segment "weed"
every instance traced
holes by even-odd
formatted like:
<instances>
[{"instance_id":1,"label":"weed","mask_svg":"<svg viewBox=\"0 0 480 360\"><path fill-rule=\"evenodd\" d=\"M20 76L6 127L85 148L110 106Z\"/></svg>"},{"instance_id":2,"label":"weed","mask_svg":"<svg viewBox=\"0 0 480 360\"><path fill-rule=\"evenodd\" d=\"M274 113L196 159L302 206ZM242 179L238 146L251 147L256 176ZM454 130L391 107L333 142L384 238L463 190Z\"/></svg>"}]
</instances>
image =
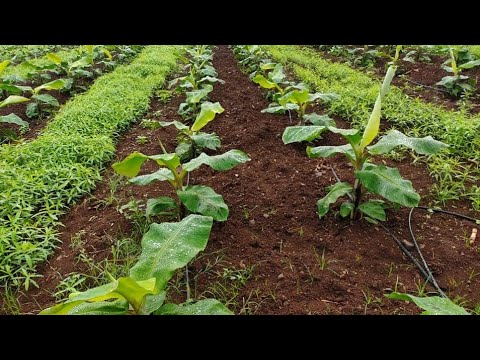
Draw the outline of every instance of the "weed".
<instances>
[{"instance_id":1,"label":"weed","mask_svg":"<svg viewBox=\"0 0 480 360\"><path fill-rule=\"evenodd\" d=\"M322 253L321 255L318 254L316 249L314 246L313 248L318 265L321 271L324 271L330 262L330 260L327 260L325 256L325 248L323 248Z\"/></svg>"},{"instance_id":2,"label":"weed","mask_svg":"<svg viewBox=\"0 0 480 360\"><path fill-rule=\"evenodd\" d=\"M137 136L136 139L136 143L140 145L144 145L144 144L148 143L148 137L146 136Z\"/></svg>"}]
</instances>

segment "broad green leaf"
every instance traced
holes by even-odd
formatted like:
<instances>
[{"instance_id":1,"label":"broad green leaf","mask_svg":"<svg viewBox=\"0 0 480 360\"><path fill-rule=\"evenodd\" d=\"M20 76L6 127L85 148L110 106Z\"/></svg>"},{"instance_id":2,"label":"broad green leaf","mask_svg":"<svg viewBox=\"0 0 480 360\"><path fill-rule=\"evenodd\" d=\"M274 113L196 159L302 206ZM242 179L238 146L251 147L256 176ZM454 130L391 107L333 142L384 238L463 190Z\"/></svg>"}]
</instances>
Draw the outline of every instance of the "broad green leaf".
<instances>
[{"instance_id":1,"label":"broad green leaf","mask_svg":"<svg viewBox=\"0 0 480 360\"><path fill-rule=\"evenodd\" d=\"M270 62L271 63L267 63L260 66L261 70L265 71L266 70L273 70L278 64Z\"/></svg>"},{"instance_id":2,"label":"broad green leaf","mask_svg":"<svg viewBox=\"0 0 480 360\"><path fill-rule=\"evenodd\" d=\"M383 99L387 92L390 84L395 74L396 66L390 66L388 69L378 96L375 103L374 108L372 112L369 120L363 134L362 139L360 146L362 150L371 143L378 134L379 130L381 115L381 108Z\"/></svg>"},{"instance_id":3,"label":"broad green leaf","mask_svg":"<svg viewBox=\"0 0 480 360\"><path fill-rule=\"evenodd\" d=\"M38 106L38 104L34 102L30 102L28 105L27 103L26 112L27 117L32 118L33 118L39 115Z\"/></svg>"},{"instance_id":4,"label":"broad green leaf","mask_svg":"<svg viewBox=\"0 0 480 360\"><path fill-rule=\"evenodd\" d=\"M178 205L173 198L165 196L160 197L151 199L148 199L146 209L146 215L150 217L153 216L162 215L170 212L173 210L177 210Z\"/></svg>"},{"instance_id":5,"label":"broad green leaf","mask_svg":"<svg viewBox=\"0 0 480 360\"><path fill-rule=\"evenodd\" d=\"M197 116L195 121L191 128L192 131L197 132L214 119L216 114L223 113L224 109L219 102L214 103L208 102L204 102L201 106L200 112Z\"/></svg>"},{"instance_id":6,"label":"broad green leaf","mask_svg":"<svg viewBox=\"0 0 480 360\"><path fill-rule=\"evenodd\" d=\"M261 86L262 88L269 89L277 88L277 84L271 81L266 79L263 75L259 74L258 74L251 80L257 84Z\"/></svg>"},{"instance_id":7,"label":"broad green leaf","mask_svg":"<svg viewBox=\"0 0 480 360\"><path fill-rule=\"evenodd\" d=\"M174 125L178 130L182 130L189 129L189 127L178 121L166 122L161 121L160 123L159 121L160 126L164 127Z\"/></svg>"},{"instance_id":8,"label":"broad green leaf","mask_svg":"<svg viewBox=\"0 0 480 360\"><path fill-rule=\"evenodd\" d=\"M320 137L320 134L326 130L326 126L319 126L312 125L308 126L290 126L285 129L282 136L282 140L284 144L288 144L296 142L312 141Z\"/></svg>"},{"instance_id":9,"label":"broad green leaf","mask_svg":"<svg viewBox=\"0 0 480 360\"><path fill-rule=\"evenodd\" d=\"M136 313L138 313L147 295L156 294L155 290L154 292L156 280L155 278L148 279L142 282L138 282L133 279L129 277L123 277L118 279L118 285L115 291L123 296L129 303L134 309Z\"/></svg>"},{"instance_id":10,"label":"broad green leaf","mask_svg":"<svg viewBox=\"0 0 480 360\"><path fill-rule=\"evenodd\" d=\"M5 116L0 116L0 123L10 123L18 125L22 127L29 127L29 123L21 119L20 117L13 113L10 114Z\"/></svg>"},{"instance_id":11,"label":"broad green leaf","mask_svg":"<svg viewBox=\"0 0 480 360\"><path fill-rule=\"evenodd\" d=\"M175 152L178 156L181 162L189 161L194 155L193 152L193 144L190 142L179 142L175 149Z\"/></svg>"},{"instance_id":12,"label":"broad green leaf","mask_svg":"<svg viewBox=\"0 0 480 360\"><path fill-rule=\"evenodd\" d=\"M53 53L50 53L46 55L47 59L51 61L57 65L61 65L62 61L62 59L57 54Z\"/></svg>"},{"instance_id":13,"label":"broad green leaf","mask_svg":"<svg viewBox=\"0 0 480 360\"><path fill-rule=\"evenodd\" d=\"M214 191L213 189L207 186L199 185L195 185L191 186L187 186L183 191L176 191L179 198L188 210L194 213L198 213L206 216L210 216L217 221L226 221L229 214L229 208L225 203L222 196Z\"/></svg>"},{"instance_id":14,"label":"broad green leaf","mask_svg":"<svg viewBox=\"0 0 480 360\"><path fill-rule=\"evenodd\" d=\"M450 299L436 296L428 297L418 297L411 295L393 292L385 297L392 299L408 301L413 302L419 307L425 311L420 314L422 315L470 315L464 308L456 304Z\"/></svg>"},{"instance_id":15,"label":"broad green leaf","mask_svg":"<svg viewBox=\"0 0 480 360\"><path fill-rule=\"evenodd\" d=\"M9 60L5 60L1 62L0 63L0 76L2 75L5 70L5 68L9 65L11 61Z\"/></svg>"},{"instance_id":16,"label":"broad green leaf","mask_svg":"<svg viewBox=\"0 0 480 360\"><path fill-rule=\"evenodd\" d=\"M7 107L5 106L26 102L30 100L31 99L26 98L26 97L11 95L4 100L0 102L0 108Z\"/></svg>"},{"instance_id":17,"label":"broad green leaf","mask_svg":"<svg viewBox=\"0 0 480 360\"><path fill-rule=\"evenodd\" d=\"M137 185L147 185L154 181L172 181L174 180L174 176L170 170L166 168L160 168L159 170L155 172L150 174L137 176L135 177L130 179L129 182L134 184Z\"/></svg>"},{"instance_id":18,"label":"broad green leaf","mask_svg":"<svg viewBox=\"0 0 480 360\"><path fill-rule=\"evenodd\" d=\"M113 58L110 52L107 48L103 48L103 51L105 55L106 55L109 60L113 60L111 59Z\"/></svg>"},{"instance_id":19,"label":"broad green leaf","mask_svg":"<svg viewBox=\"0 0 480 360\"><path fill-rule=\"evenodd\" d=\"M148 315L159 309L163 304L166 296L166 292L164 291L159 292L161 293L146 296L143 303L138 312L139 315Z\"/></svg>"},{"instance_id":20,"label":"broad green leaf","mask_svg":"<svg viewBox=\"0 0 480 360\"><path fill-rule=\"evenodd\" d=\"M458 66L459 69L470 69L477 66L480 66L480 60L474 60L467 62Z\"/></svg>"},{"instance_id":21,"label":"broad green leaf","mask_svg":"<svg viewBox=\"0 0 480 360\"><path fill-rule=\"evenodd\" d=\"M354 204L350 202L345 202L341 204L340 209L340 216L344 217L344 218L350 215L354 207Z\"/></svg>"},{"instance_id":22,"label":"broad green leaf","mask_svg":"<svg viewBox=\"0 0 480 360\"><path fill-rule=\"evenodd\" d=\"M358 145L361 141L362 137L358 130L356 129L343 129L334 127L330 127L327 129L332 132L340 135L346 139L352 146Z\"/></svg>"},{"instance_id":23,"label":"broad green leaf","mask_svg":"<svg viewBox=\"0 0 480 360\"><path fill-rule=\"evenodd\" d=\"M345 154L352 161L355 157L354 150L350 144L346 144L339 146L326 146L312 147L308 146L306 150L307 156L310 158L316 158L321 157L325 158L333 156L337 154Z\"/></svg>"},{"instance_id":24,"label":"broad green leaf","mask_svg":"<svg viewBox=\"0 0 480 360\"><path fill-rule=\"evenodd\" d=\"M196 134L191 136L191 138L199 148L207 148L213 150L215 150L219 148L221 144L220 138L214 133L208 133L200 132Z\"/></svg>"},{"instance_id":25,"label":"broad green leaf","mask_svg":"<svg viewBox=\"0 0 480 360\"><path fill-rule=\"evenodd\" d=\"M325 102L330 102L338 99L341 97L337 94L333 93L320 93L316 92L318 93L309 94L308 97L308 102L313 102L318 99L320 99Z\"/></svg>"},{"instance_id":26,"label":"broad green leaf","mask_svg":"<svg viewBox=\"0 0 480 360\"><path fill-rule=\"evenodd\" d=\"M283 69L283 65L279 63L277 64L276 64L272 71L269 75L269 77L274 83L278 84L284 81L285 79L285 75Z\"/></svg>"},{"instance_id":27,"label":"broad green leaf","mask_svg":"<svg viewBox=\"0 0 480 360\"><path fill-rule=\"evenodd\" d=\"M207 65L202 69L200 70L200 74L204 76L217 77L218 75L218 74L214 67L210 66L211 65Z\"/></svg>"},{"instance_id":28,"label":"broad green leaf","mask_svg":"<svg viewBox=\"0 0 480 360\"><path fill-rule=\"evenodd\" d=\"M203 89L195 90L190 92L186 92L186 102L190 104L196 104L206 97L207 97L210 92L213 91L213 86L209 84L202 88Z\"/></svg>"},{"instance_id":29,"label":"broad green leaf","mask_svg":"<svg viewBox=\"0 0 480 360\"><path fill-rule=\"evenodd\" d=\"M93 53L93 50L94 46L92 45L85 45L85 47L88 53L91 54Z\"/></svg>"},{"instance_id":30,"label":"broad green leaf","mask_svg":"<svg viewBox=\"0 0 480 360\"><path fill-rule=\"evenodd\" d=\"M199 83L206 82L213 82L211 83L220 82L222 84L226 83L224 81L224 80L214 77L210 76L204 76L198 81Z\"/></svg>"},{"instance_id":31,"label":"broad green leaf","mask_svg":"<svg viewBox=\"0 0 480 360\"><path fill-rule=\"evenodd\" d=\"M63 79L58 79L44 84L35 88L33 90L35 94L37 94L42 90L57 90L62 89L65 85L65 80Z\"/></svg>"},{"instance_id":32,"label":"broad green leaf","mask_svg":"<svg viewBox=\"0 0 480 360\"><path fill-rule=\"evenodd\" d=\"M3 90L13 95L19 95L27 91L33 91L31 87L29 86L25 86L15 85L4 83L0 83L0 90Z\"/></svg>"},{"instance_id":33,"label":"broad green leaf","mask_svg":"<svg viewBox=\"0 0 480 360\"><path fill-rule=\"evenodd\" d=\"M411 149L420 154L426 155L434 154L449 146L442 142L435 140L430 136L422 138L409 137L402 133L396 130L391 130L388 134L382 137L375 145L368 147L369 153L375 155L388 153L396 147L400 146L404 146Z\"/></svg>"},{"instance_id":34,"label":"broad green leaf","mask_svg":"<svg viewBox=\"0 0 480 360\"><path fill-rule=\"evenodd\" d=\"M327 115L320 115L315 113L305 114L304 117L305 121L312 123L313 125L320 126L336 127L335 121Z\"/></svg>"},{"instance_id":35,"label":"broad green leaf","mask_svg":"<svg viewBox=\"0 0 480 360\"><path fill-rule=\"evenodd\" d=\"M386 216L385 211L381 204L378 203L378 202L368 201L359 205L358 209L363 213L372 218L377 220L384 221L386 220Z\"/></svg>"},{"instance_id":36,"label":"broad green leaf","mask_svg":"<svg viewBox=\"0 0 480 360\"><path fill-rule=\"evenodd\" d=\"M33 99L37 101L38 102L48 105L48 106L57 107L60 105L57 99L51 95L49 94L34 94L36 95L32 95L31 99Z\"/></svg>"},{"instance_id":37,"label":"broad green leaf","mask_svg":"<svg viewBox=\"0 0 480 360\"><path fill-rule=\"evenodd\" d=\"M419 204L420 196L414 189L411 182L402 178L398 170L394 168L390 168L383 165L379 166L372 164L366 164L361 171L356 171L356 176L367 190L371 192L382 196L392 202L409 207L415 207Z\"/></svg>"},{"instance_id":38,"label":"broad green leaf","mask_svg":"<svg viewBox=\"0 0 480 360\"><path fill-rule=\"evenodd\" d=\"M231 169L238 165L246 162L251 159L243 152L239 150L232 150L220 155L210 156L202 152L197 158L191 160L183 165L183 169L189 172L194 170L204 164L209 166L213 169L217 171L223 171Z\"/></svg>"},{"instance_id":39,"label":"broad green leaf","mask_svg":"<svg viewBox=\"0 0 480 360\"><path fill-rule=\"evenodd\" d=\"M353 191L353 187L349 184L344 182L337 182L337 183L327 188L328 193L325 197L317 201L317 208L320 219L328 212L330 205L334 203L341 197Z\"/></svg>"},{"instance_id":40,"label":"broad green leaf","mask_svg":"<svg viewBox=\"0 0 480 360\"><path fill-rule=\"evenodd\" d=\"M189 304L179 304L179 305L171 303L163 305L159 310L155 312L155 315L233 315L233 313L225 306L216 299L205 299Z\"/></svg>"},{"instance_id":41,"label":"broad green leaf","mask_svg":"<svg viewBox=\"0 0 480 360\"><path fill-rule=\"evenodd\" d=\"M165 166L172 171L172 173L176 171L177 167L180 166L180 160L177 154L175 153L169 153L165 154L162 154L150 156L148 158L157 162L157 164L161 166Z\"/></svg>"},{"instance_id":42,"label":"broad green leaf","mask_svg":"<svg viewBox=\"0 0 480 360\"><path fill-rule=\"evenodd\" d=\"M174 271L187 265L200 251L204 250L209 237L213 221L211 217L196 215L189 215L179 222L172 223L166 222L159 224L152 223L149 230L142 239L142 252L138 261L130 270L131 278L138 280L144 280L152 277L156 277L156 292L162 291L170 279L173 275Z\"/></svg>"},{"instance_id":43,"label":"broad green leaf","mask_svg":"<svg viewBox=\"0 0 480 360\"><path fill-rule=\"evenodd\" d=\"M278 101L280 105L284 106L289 102L299 105L300 105L308 101L309 94L309 90L294 90L287 93L281 97Z\"/></svg>"},{"instance_id":44,"label":"broad green leaf","mask_svg":"<svg viewBox=\"0 0 480 360\"><path fill-rule=\"evenodd\" d=\"M261 109L261 113L273 113L277 114L279 113L283 114L284 113L288 110L298 110L299 108L298 104L288 103L284 106L269 106L269 107L262 110Z\"/></svg>"},{"instance_id":45,"label":"broad green leaf","mask_svg":"<svg viewBox=\"0 0 480 360\"><path fill-rule=\"evenodd\" d=\"M38 315L123 315L127 313L129 306L128 302L124 299L117 299L113 301L94 302L76 301L61 304L42 310Z\"/></svg>"},{"instance_id":46,"label":"broad green leaf","mask_svg":"<svg viewBox=\"0 0 480 360\"><path fill-rule=\"evenodd\" d=\"M149 157L139 152L134 152L126 157L125 159L112 165L113 170L121 175L129 177L135 177L140 171L142 165Z\"/></svg>"},{"instance_id":47,"label":"broad green leaf","mask_svg":"<svg viewBox=\"0 0 480 360\"><path fill-rule=\"evenodd\" d=\"M83 67L89 65L93 63L93 55L90 54L86 56L70 64L69 63L69 68L71 69L79 67Z\"/></svg>"}]
</instances>

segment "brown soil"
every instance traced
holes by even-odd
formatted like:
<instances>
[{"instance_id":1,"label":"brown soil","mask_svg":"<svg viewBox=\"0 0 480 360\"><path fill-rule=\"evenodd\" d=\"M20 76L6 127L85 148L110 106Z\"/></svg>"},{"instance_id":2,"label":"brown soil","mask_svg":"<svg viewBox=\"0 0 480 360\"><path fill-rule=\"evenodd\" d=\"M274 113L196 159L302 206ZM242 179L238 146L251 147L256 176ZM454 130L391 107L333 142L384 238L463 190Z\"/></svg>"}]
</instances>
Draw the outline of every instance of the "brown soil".
<instances>
[{"instance_id":1,"label":"brown soil","mask_svg":"<svg viewBox=\"0 0 480 360\"><path fill-rule=\"evenodd\" d=\"M392 83L397 86L403 89L406 94L412 97L417 97L427 102L440 105L448 109L455 110L460 110L460 104L459 99L454 97L447 92L440 86L435 84L443 78L451 74L447 72L441 67L446 58L441 56L430 56L432 61L429 63L418 61L412 63L405 61L400 61L400 69L397 76L393 79ZM472 106L470 113L475 114L480 113L480 66L469 70L465 70L461 73L477 81L477 86L476 95L470 99ZM365 72L373 72L373 74L382 80L385 74L386 66L389 60L385 58L377 58L375 65L371 70L364 67L351 65L352 67ZM330 60L338 62L345 62L344 58L338 56L334 56L322 50L322 56Z\"/></svg>"},{"instance_id":2,"label":"brown soil","mask_svg":"<svg viewBox=\"0 0 480 360\"><path fill-rule=\"evenodd\" d=\"M254 265L253 276L240 291L235 309L248 305L248 313L265 314L414 314L419 312L414 305L386 299L382 296L397 287L398 291L416 294L424 282L412 264L405 258L389 236L379 227L363 221L354 222L335 218L332 212L320 221L315 206L317 199L325 195L325 188L335 182L330 166L343 181L352 181L351 168L343 158L307 159L304 145L284 145L281 140L282 131L291 123L288 116L265 114L259 112L268 105L261 92L240 70L230 50L221 45L215 52L214 65L225 85L216 84L211 95L212 101L220 101L225 110L204 130L216 132L222 139L221 153L236 148L249 154L251 161L230 171L217 173L205 167L193 173L189 183L208 185L223 196L230 209L229 221L214 224L206 253L221 251L224 255L222 268L241 269ZM480 301L479 253L476 246L465 246L465 237L470 235L473 224L444 215L427 215L419 209L414 215L414 229L424 254L439 282L451 298L462 297L472 307ZM131 231L131 225L115 209L115 205L97 209L90 197L73 207L62 219L62 244L51 260L39 269L44 276L39 282L41 288L29 292L20 299L24 312L34 313L55 303L49 294L61 278L74 271L83 271L75 262L76 253L69 247L72 236L85 230L86 246L98 260L108 255L114 237ZM117 159L122 159L135 149L148 154L159 153L158 138L172 152L175 145L175 130L171 128L150 131L136 124L118 143ZM411 164L409 160L395 163L387 159L386 164L394 164L424 197L423 204L428 202L428 189L433 183L425 167ZM170 194L168 184L158 183L147 187L125 185L116 194L119 203L124 204L133 198L141 199ZM388 212L388 220L385 225L401 239L409 239L407 223L408 209ZM180 119L176 112L181 99L177 97L166 106L154 101L147 117L168 120ZM197 276L196 294L213 293L214 277L207 273ZM92 197L106 198L109 191L108 179L113 175L109 167ZM203 256L191 266L192 274L206 268L212 256ZM341 144L339 137L328 133L319 143L326 145ZM469 204L459 203L449 208L467 214ZM135 140L138 135L149 136L149 144L139 145ZM336 118L339 127L348 127L346 121ZM183 296L173 293L172 297L184 300ZM155 170L151 164L145 172ZM155 116L154 111L161 111L161 116ZM322 269L322 253L326 264Z\"/></svg>"}]
</instances>

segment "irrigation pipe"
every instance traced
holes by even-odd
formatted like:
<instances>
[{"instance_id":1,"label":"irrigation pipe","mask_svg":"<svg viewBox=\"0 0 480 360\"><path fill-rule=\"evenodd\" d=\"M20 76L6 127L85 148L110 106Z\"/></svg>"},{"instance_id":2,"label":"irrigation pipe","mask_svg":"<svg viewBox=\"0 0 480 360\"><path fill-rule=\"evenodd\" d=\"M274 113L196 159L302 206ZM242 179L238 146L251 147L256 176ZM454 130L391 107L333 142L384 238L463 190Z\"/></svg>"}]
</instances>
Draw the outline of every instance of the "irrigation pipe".
<instances>
[{"instance_id":1,"label":"irrigation pipe","mask_svg":"<svg viewBox=\"0 0 480 360\"><path fill-rule=\"evenodd\" d=\"M413 263L419 270L428 283L429 281L441 297L446 297L445 293L441 289L436 281L425 260L414 235L411 226L411 215L414 208L412 208L409 218L409 223L410 233L412 237L416 251L417 251L424 265L424 268L412 254L392 232L385 226L379 222L378 225L391 236L398 246L402 251ZM333 167L330 168L337 182L341 182ZM449 212L445 212L453 215L457 215L461 217L465 217L464 215ZM430 210L429 208L418 207L425 210ZM349 198L352 199L352 195L348 194ZM476 221L475 219L466 217L471 220Z\"/></svg>"},{"instance_id":2,"label":"irrigation pipe","mask_svg":"<svg viewBox=\"0 0 480 360\"><path fill-rule=\"evenodd\" d=\"M421 259L424 266L424 269L427 273L431 283L442 297L447 297L443 291L441 290L432 273L426 261L425 260L416 240L416 238L413 232L411 221L413 212L415 208L411 208L410 213L409 211L408 223L410 234L413 241L416 249Z\"/></svg>"}]
</instances>

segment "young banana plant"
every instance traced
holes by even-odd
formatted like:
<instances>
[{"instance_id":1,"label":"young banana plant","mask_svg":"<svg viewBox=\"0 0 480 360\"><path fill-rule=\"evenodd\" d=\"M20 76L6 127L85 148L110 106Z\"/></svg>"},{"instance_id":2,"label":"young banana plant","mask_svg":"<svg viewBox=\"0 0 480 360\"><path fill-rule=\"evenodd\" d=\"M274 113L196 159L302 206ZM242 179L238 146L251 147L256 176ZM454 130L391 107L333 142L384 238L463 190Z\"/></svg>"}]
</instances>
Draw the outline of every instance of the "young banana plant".
<instances>
[{"instance_id":1,"label":"young banana plant","mask_svg":"<svg viewBox=\"0 0 480 360\"><path fill-rule=\"evenodd\" d=\"M263 88L273 91L272 99L273 101L268 108L262 110L262 113L284 113L289 110L296 110L299 120L299 125L305 125L305 116L307 107L319 100L327 102L337 99L339 95L333 94L310 93L306 85L302 83L297 84L287 81L284 72L282 64L268 63L260 65L260 69L266 73L266 77L258 72L252 80Z\"/></svg>"},{"instance_id":2,"label":"young banana plant","mask_svg":"<svg viewBox=\"0 0 480 360\"><path fill-rule=\"evenodd\" d=\"M0 123L10 123L18 125L24 128L28 128L29 126L28 122L24 121L20 117L13 113L4 116L0 116ZM6 107L10 105L19 104L19 103L28 102L30 99L21 96L11 95L4 100L0 102L0 108Z\"/></svg>"},{"instance_id":3,"label":"young banana plant","mask_svg":"<svg viewBox=\"0 0 480 360\"><path fill-rule=\"evenodd\" d=\"M211 64L213 57L213 53L210 48L209 51L203 50L196 50L197 48L186 50L192 56L189 58L183 57L183 60L187 65L183 68L190 71L186 76L176 78L169 82L168 88L172 88L175 84L176 86L175 90L179 92L190 90L193 91L201 89L212 83L219 82L223 84L225 82L218 78L218 74Z\"/></svg>"},{"instance_id":4,"label":"young banana plant","mask_svg":"<svg viewBox=\"0 0 480 360\"><path fill-rule=\"evenodd\" d=\"M219 102L214 103L208 102L204 102L201 106L200 112L197 115L194 123L190 127L178 121L166 122L159 122L160 126L164 127L174 125L179 131L178 144L175 150L181 161L184 162L190 160L198 155L205 148L215 150L219 148L221 144L220 138L214 133L207 133L199 131L215 118L216 114L223 113L224 110L221 106ZM187 102L189 97L187 92Z\"/></svg>"},{"instance_id":5,"label":"young banana plant","mask_svg":"<svg viewBox=\"0 0 480 360\"><path fill-rule=\"evenodd\" d=\"M330 205L336 202L340 197L347 196L351 199L343 203L340 208L340 216L345 217L349 216L354 220L361 212L368 221L386 220L385 208L387 206L383 200L370 200L362 203L365 188L371 193L379 195L397 206L415 207L419 204L420 196L414 189L411 182L402 178L398 170L382 165L376 165L369 161L374 156L388 153L400 145L411 149L420 154L428 155L433 154L447 147L444 143L435 140L430 136L422 138L409 137L396 130L392 130L385 135L374 145L370 145L379 133L381 114L381 106L395 73L396 65L391 65L388 69L368 122L362 135L358 129L341 129L327 124L318 126L298 126L288 127L282 136L284 143L310 141L319 138L320 134L327 130L340 135L349 143L339 146L329 146L307 147L307 154L310 158L329 157L339 154L345 155L351 163L354 170L355 180L353 186L345 182L339 182L327 188L328 194L317 202L317 208L320 219L328 212Z\"/></svg>"},{"instance_id":6,"label":"young banana plant","mask_svg":"<svg viewBox=\"0 0 480 360\"><path fill-rule=\"evenodd\" d=\"M186 163L181 164L179 156L173 152L150 156L137 152L132 153L122 161L114 164L113 168L117 173L131 178L129 182L138 185L146 185L156 181L169 181L177 195L177 200L165 196L147 201L146 215L150 217L168 212L176 212L180 221L186 214L186 210L207 216L211 216L215 221L224 221L228 219L229 210L222 197L209 187L201 185L185 185L185 179L188 174L201 166L206 165L217 171L225 171L233 168L238 165L250 160L246 154L239 150L231 150L223 154L214 156L210 156L204 153ZM154 160L160 167L159 171L146 175L137 176L145 160Z\"/></svg>"},{"instance_id":7,"label":"young banana plant","mask_svg":"<svg viewBox=\"0 0 480 360\"><path fill-rule=\"evenodd\" d=\"M9 59L4 61L0 62L0 95L3 95L3 91L8 95L22 95L22 93L26 91L31 90L31 87L27 86L17 85L15 83L12 79L7 79L11 77L3 77L3 74L11 62Z\"/></svg>"},{"instance_id":8,"label":"young banana plant","mask_svg":"<svg viewBox=\"0 0 480 360\"><path fill-rule=\"evenodd\" d=\"M153 223L142 239L142 250L139 260L129 271L129 276L114 279L108 284L93 288L83 292L70 294L69 299L63 303L41 311L40 315L122 315L131 314L146 315L150 314L161 315L232 315L231 311L218 301L214 299L208 299L180 304L164 303L166 294L165 288L176 270L185 266L201 251L206 247L213 223L212 216L190 215L176 223Z\"/></svg>"},{"instance_id":9,"label":"young banana plant","mask_svg":"<svg viewBox=\"0 0 480 360\"><path fill-rule=\"evenodd\" d=\"M68 86L69 81L64 79L58 79L39 86L33 89L30 88L29 90L32 94L31 98L32 102L27 105L26 114L29 118L40 117L38 118L42 119L45 112L51 112L52 109L61 106L56 98L49 94L42 94L39 92L44 91L60 90Z\"/></svg>"},{"instance_id":10,"label":"young banana plant","mask_svg":"<svg viewBox=\"0 0 480 360\"><path fill-rule=\"evenodd\" d=\"M207 84L200 89L186 92L186 98L185 102L184 102L179 105L178 114L182 116L185 120L189 121L193 119L197 114L202 103L208 98L208 94L213 91L213 87L211 84Z\"/></svg>"},{"instance_id":11,"label":"young banana plant","mask_svg":"<svg viewBox=\"0 0 480 360\"><path fill-rule=\"evenodd\" d=\"M459 65L458 66L456 56L452 48L449 49L450 57L450 66L445 64L441 66L448 72L453 73L453 76L447 76L443 77L441 81L437 82L436 84L444 87L453 96L457 97L464 93L474 93L476 89L476 81L464 75L461 75L462 70L469 69L480 65L480 60L471 60Z\"/></svg>"}]
</instances>

